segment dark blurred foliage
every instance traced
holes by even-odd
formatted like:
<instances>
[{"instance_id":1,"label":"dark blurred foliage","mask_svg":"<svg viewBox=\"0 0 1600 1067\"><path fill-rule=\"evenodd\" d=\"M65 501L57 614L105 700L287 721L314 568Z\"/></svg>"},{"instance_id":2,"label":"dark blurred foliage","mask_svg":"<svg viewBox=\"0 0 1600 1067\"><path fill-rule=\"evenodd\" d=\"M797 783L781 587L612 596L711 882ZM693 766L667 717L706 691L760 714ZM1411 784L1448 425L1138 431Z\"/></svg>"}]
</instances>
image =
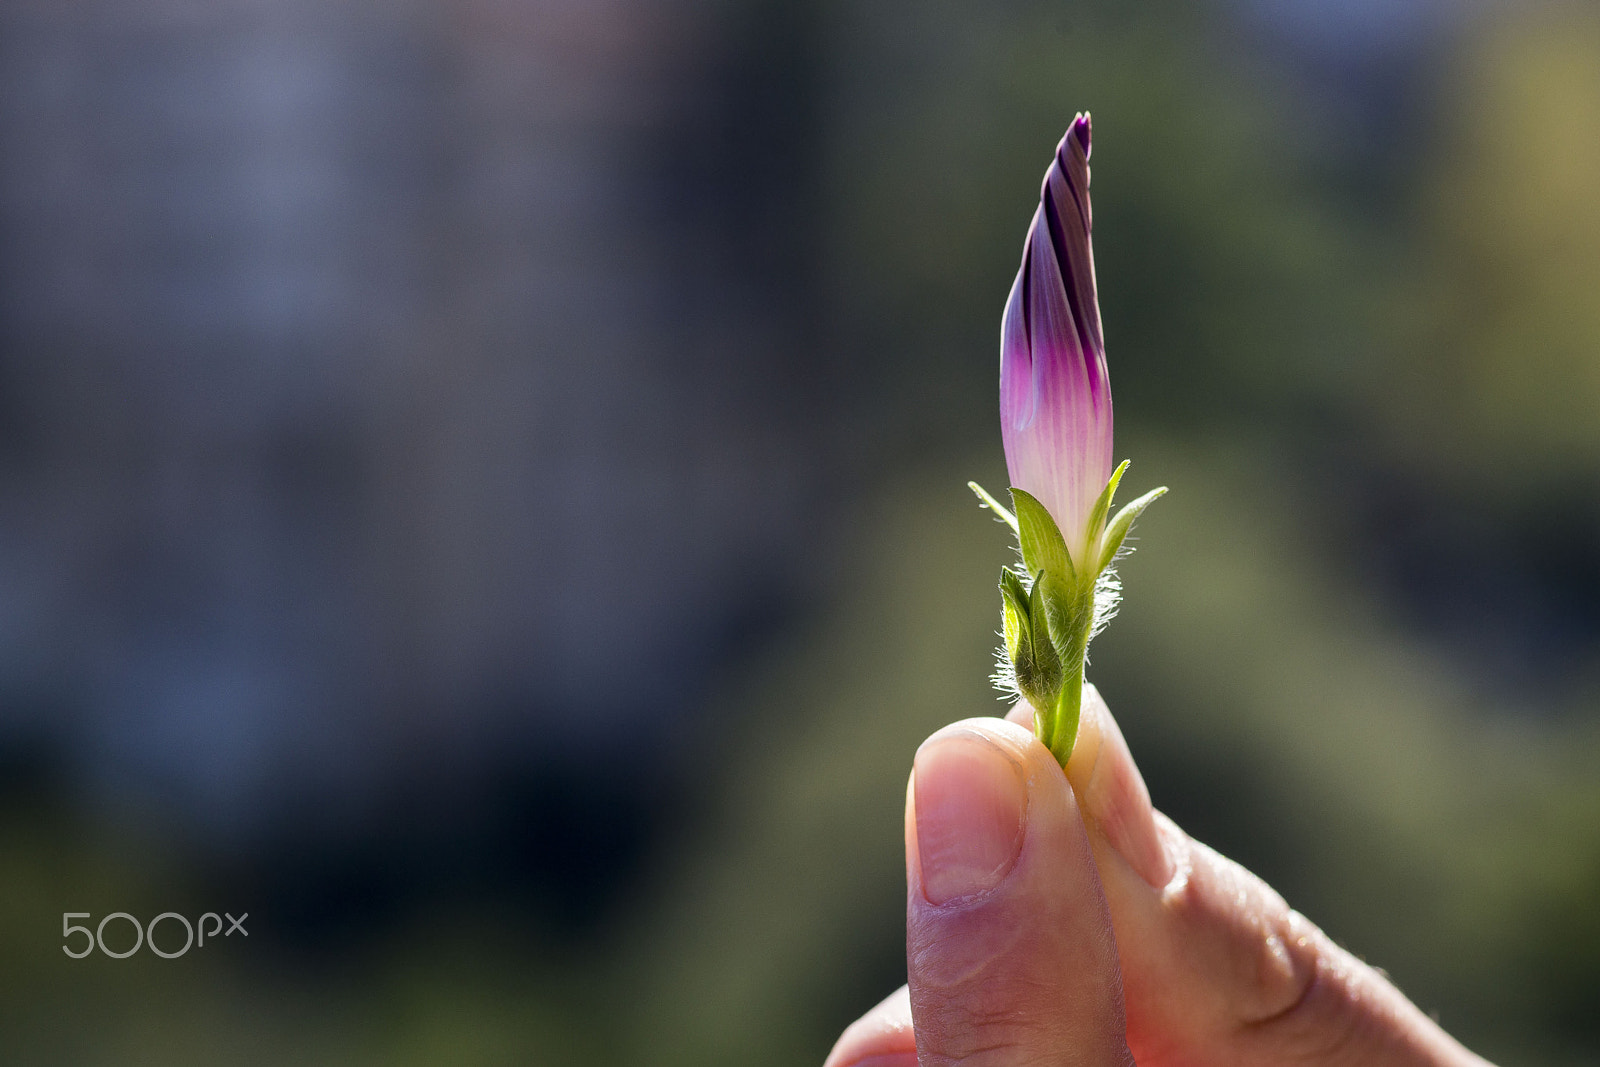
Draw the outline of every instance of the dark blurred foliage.
<instances>
[{"instance_id":1,"label":"dark blurred foliage","mask_svg":"<svg viewBox=\"0 0 1600 1067\"><path fill-rule=\"evenodd\" d=\"M21 3L0 11L0 865L0 1037L8 1062L816 1064L848 1020L902 980L900 803L913 747L942 722L997 709L987 683L1005 538L966 497L965 479L1005 484L994 415L997 322L1049 151L1076 109L1093 110L1097 261L1129 488L1171 484L1124 569L1129 600L1091 664L1162 806L1195 834L1246 863L1480 1050L1509 1064L1592 1062L1600 997L1600 417L1600 23L1586 7L1404 3L830 3L623 0ZM250 935L171 959L65 959L56 923L65 912L250 911Z\"/></svg>"}]
</instances>

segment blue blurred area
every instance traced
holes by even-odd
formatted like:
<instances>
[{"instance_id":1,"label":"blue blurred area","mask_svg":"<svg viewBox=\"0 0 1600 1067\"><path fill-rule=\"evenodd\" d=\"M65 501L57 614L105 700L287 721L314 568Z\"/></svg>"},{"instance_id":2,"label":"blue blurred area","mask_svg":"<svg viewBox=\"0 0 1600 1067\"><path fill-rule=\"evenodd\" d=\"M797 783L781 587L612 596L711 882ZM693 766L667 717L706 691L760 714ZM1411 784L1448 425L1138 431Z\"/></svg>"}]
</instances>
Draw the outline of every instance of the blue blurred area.
<instances>
[{"instance_id":1,"label":"blue blurred area","mask_svg":"<svg viewBox=\"0 0 1600 1067\"><path fill-rule=\"evenodd\" d=\"M1097 259L1129 486L1174 485L1126 569L1128 604L1090 668L1140 756L1157 802L1198 835L1245 861L1482 1048L1508 1062L1588 1062L1600 1040L1588 1007L1600 993L1600 793L1592 773L1600 708L1600 285L1599 26L1584 8L1429 2L835 6L792 0L493 0L309 3L21 0L0 11L0 872L15 893L0 915L0 1036L23 1062L807 1063L900 973L898 795L914 744L941 721L994 709L985 686L1004 539L971 511L962 483L1003 484L993 397L998 319L1046 154L1075 109L1094 110ZM63 961L54 927L62 910L198 910L248 905L257 939L202 960Z\"/></svg>"},{"instance_id":2,"label":"blue blurred area","mask_svg":"<svg viewBox=\"0 0 1600 1067\"><path fill-rule=\"evenodd\" d=\"M704 13L651 5L101 5L99 10L13 9L4 26L4 474L7 727L62 737L75 773L115 790L153 791L221 833L249 832L292 802L354 806L411 762L469 775L513 746L523 759L624 742L641 756L668 747L709 673L791 600L815 558L804 517L827 465L832 422L796 328L802 300L780 289L803 264L773 258L802 239L768 205L794 202L796 146L717 79L726 60Z\"/></svg>"}]
</instances>

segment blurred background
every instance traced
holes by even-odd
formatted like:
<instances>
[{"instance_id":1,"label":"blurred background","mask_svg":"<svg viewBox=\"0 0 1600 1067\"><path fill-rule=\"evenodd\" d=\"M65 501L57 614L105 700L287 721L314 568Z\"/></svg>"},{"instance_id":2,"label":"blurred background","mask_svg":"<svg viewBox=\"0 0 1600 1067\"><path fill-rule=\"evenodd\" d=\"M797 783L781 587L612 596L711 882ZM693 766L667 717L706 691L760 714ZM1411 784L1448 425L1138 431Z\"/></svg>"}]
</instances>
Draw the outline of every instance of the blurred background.
<instances>
[{"instance_id":1,"label":"blurred background","mask_svg":"<svg viewBox=\"0 0 1600 1067\"><path fill-rule=\"evenodd\" d=\"M1128 487L1174 489L1142 522L1121 618L1096 642L1090 673L1118 715L1158 804L1200 838L1246 863L1476 1049L1507 1064L1593 1064L1600 1056L1600 17L1592 6L1429 0L1063 2L727 0L11 0L0 15L0 1038L10 1063L815 1065L853 1017L903 980L901 797L915 744L943 722L1002 710L988 684L1007 539L963 484L1005 485L995 400L998 322L1049 153L1076 109L1093 110L1097 259ZM65 958L57 924L65 913L249 912L248 931L174 958Z\"/></svg>"}]
</instances>

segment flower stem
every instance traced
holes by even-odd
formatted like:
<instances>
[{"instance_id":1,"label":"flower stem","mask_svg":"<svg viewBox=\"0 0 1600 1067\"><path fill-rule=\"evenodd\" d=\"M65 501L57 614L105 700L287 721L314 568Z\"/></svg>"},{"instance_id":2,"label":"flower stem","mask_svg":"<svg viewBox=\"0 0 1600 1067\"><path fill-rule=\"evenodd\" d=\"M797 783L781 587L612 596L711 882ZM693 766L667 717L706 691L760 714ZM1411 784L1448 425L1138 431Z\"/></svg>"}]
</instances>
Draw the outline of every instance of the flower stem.
<instances>
[{"instance_id":1,"label":"flower stem","mask_svg":"<svg viewBox=\"0 0 1600 1067\"><path fill-rule=\"evenodd\" d=\"M1071 633L1063 635L1061 654L1062 673L1060 687L1045 731L1038 733L1064 770L1074 749L1080 719L1086 657L1094 610L1094 581L1093 577L1081 582L1071 616L1074 621Z\"/></svg>"},{"instance_id":2,"label":"flower stem","mask_svg":"<svg viewBox=\"0 0 1600 1067\"><path fill-rule=\"evenodd\" d=\"M1081 660L1076 671L1069 671L1060 694L1047 746L1065 771L1074 748L1081 712L1081 701L1083 681Z\"/></svg>"}]
</instances>

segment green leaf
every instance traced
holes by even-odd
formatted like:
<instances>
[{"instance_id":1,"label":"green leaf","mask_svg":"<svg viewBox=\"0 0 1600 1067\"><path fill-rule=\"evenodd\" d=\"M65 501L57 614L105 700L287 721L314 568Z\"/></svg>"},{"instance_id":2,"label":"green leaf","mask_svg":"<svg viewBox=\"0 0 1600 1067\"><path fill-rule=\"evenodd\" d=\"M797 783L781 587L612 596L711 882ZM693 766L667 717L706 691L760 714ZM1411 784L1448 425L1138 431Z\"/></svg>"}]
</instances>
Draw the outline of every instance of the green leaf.
<instances>
[{"instance_id":1,"label":"green leaf","mask_svg":"<svg viewBox=\"0 0 1600 1067\"><path fill-rule=\"evenodd\" d=\"M978 497L983 506L988 508L1020 535L1018 521L1014 514L1006 508L995 498L974 481L970 481L966 484Z\"/></svg>"},{"instance_id":2,"label":"green leaf","mask_svg":"<svg viewBox=\"0 0 1600 1067\"><path fill-rule=\"evenodd\" d=\"M1095 503L1088 520L1084 543L1089 547L1089 551L1097 543L1104 528L1112 499L1123 475L1131 461L1125 459L1115 470ZM1095 568L1096 575L1100 568Z\"/></svg>"},{"instance_id":3,"label":"green leaf","mask_svg":"<svg viewBox=\"0 0 1600 1067\"><path fill-rule=\"evenodd\" d=\"M1035 498L1026 492L1014 487L1010 490L1016 510L1017 532L1024 561L1029 571L1037 580L1041 574L1049 572L1057 583L1064 582L1068 588L1076 584L1076 571L1059 529L1046 508Z\"/></svg>"},{"instance_id":4,"label":"green leaf","mask_svg":"<svg viewBox=\"0 0 1600 1067\"><path fill-rule=\"evenodd\" d=\"M1111 521L1107 529L1099 568L1103 569L1111 564L1129 532L1132 524L1145 509L1159 497L1167 492L1167 487L1159 487L1141 496L1123 507Z\"/></svg>"}]
</instances>

